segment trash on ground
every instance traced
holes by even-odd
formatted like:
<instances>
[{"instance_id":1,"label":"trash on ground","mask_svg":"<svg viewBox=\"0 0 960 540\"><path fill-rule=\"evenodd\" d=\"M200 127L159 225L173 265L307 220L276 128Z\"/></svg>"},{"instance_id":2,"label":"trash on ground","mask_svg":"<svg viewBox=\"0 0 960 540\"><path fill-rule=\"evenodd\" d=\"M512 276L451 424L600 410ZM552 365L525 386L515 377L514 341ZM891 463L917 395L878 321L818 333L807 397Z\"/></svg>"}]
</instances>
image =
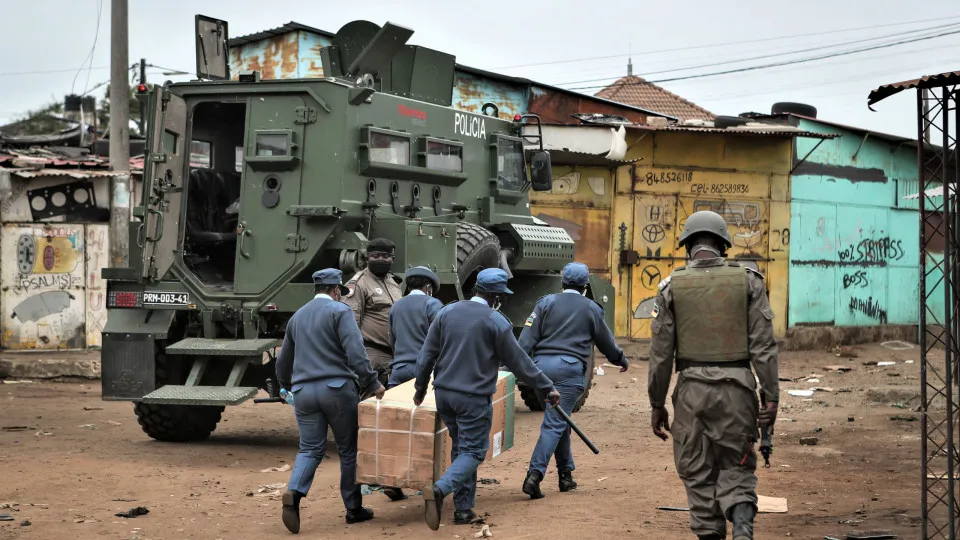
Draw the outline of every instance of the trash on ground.
<instances>
[{"instance_id":1,"label":"trash on ground","mask_svg":"<svg viewBox=\"0 0 960 540\"><path fill-rule=\"evenodd\" d=\"M834 389L830 387L814 387L809 390L815 391L830 392L834 392Z\"/></svg>"},{"instance_id":2,"label":"trash on ground","mask_svg":"<svg viewBox=\"0 0 960 540\"><path fill-rule=\"evenodd\" d=\"M805 381L805 382L813 384L821 382L820 381L820 379L816 378L810 378Z\"/></svg>"},{"instance_id":3,"label":"trash on ground","mask_svg":"<svg viewBox=\"0 0 960 540\"><path fill-rule=\"evenodd\" d=\"M602 366L596 368L596 375L601 376L605 375L604 374L604 370L603 372Z\"/></svg>"},{"instance_id":4,"label":"trash on ground","mask_svg":"<svg viewBox=\"0 0 960 540\"><path fill-rule=\"evenodd\" d=\"M915 362L912 360L908 360L903 363L907 364L912 364Z\"/></svg>"},{"instance_id":5,"label":"trash on ground","mask_svg":"<svg viewBox=\"0 0 960 540\"><path fill-rule=\"evenodd\" d=\"M876 366L881 367L893 366L897 363L894 361L883 361L881 362L877 362Z\"/></svg>"},{"instance_id":6,"label":"trash on ground","mask_svg":"<svg viewBox=\"0 0 960 540\"><path fill-rule=\"evenodd\" d=\"M40 430L35 433L35 436L39 437L44 436L51 436L54 434L51 432Z\"/></svg>"},{"instance_id":7,"label":"trash on ground","mask_svg":"<svg viewBox=\"0 0 960 540\"><path fill-rule=\"evenodd\" d=\"M92 424L82 424L84 425L80 425L77 427L88 429L96 429L96 425Z\"/></svg>"},{"instance_id":8,"label":"trash on ground","mask_svg":"<svg viewBox=\"0 0 960 540\"><path fill-rule=\"evenodd\" d=\"M599 482L600 482L604 481L609 478L607 477L602 477L597 480Z\"/></svg>"},{"instance_id":9,"label":"trash on ground","mask_svg":"<svg viewBox=\"0 0 960 540\"><path fill-rule=\"evenodd\" d=\"M829 365L827 366L823 366L823 369L830 371L837 372L845 372L850 371L855 368L851 366L837 365Z\"/></svg>"},{"instance_id":10,"label":"trash on ground","mask_svg":"<svg viewBox=\"0 0 960 540\"><path fill-rule=\"evenodd\" d=\"M762 514L773 513L787 513L788 509L787 498L770 497L757 494L758 499L757 504L758 508L757 512ZM686 507L664 506L657 506L657 510L667 511L688 512L690 508Z\"/></svg>"},{"instance_id":11,"label":"trash on ground","mask_svg":"<svg viewBox=\"0 0 960 540\"><path fill-rule=\"evenodd\" d=\"M890 417L891 422L892 421L903 421L910 422L917 421L918 417L912 416L895 415Z\"/></svg>"},{"instance_id":12,"label":"trash on ground","mask_svg":"<svg viewBox=\"0 0 960 540\"><path fill-rule=\"evenodd\" d=\"M788 390L788 394L795 397L808 397L813 396L814 392L813 390Z\"/></svg>"},{"instance_id":13,"label":"trash on ground","mask_svg":"<svg viewBox=\"0 0 960 540\"><path fill-rule=\"evenodd\" d=\"M83 410L86 411L99 411L104 409L101 407L83 407Z\"/></svg>"},{"instance_id":14,"label":"trash on ground","mask_svg":"<svg viewBox=\"0 0 960 540\"><path fill-rule=\"evenodd\" d=\"M801 437L799 441L800 445L804 445L811 446L817 445L819 440L817 437Z\"/></svg>"},{"instance_id":15,"label":"trash on ground","mask_svg":"<svg viewBox=\"0 0 960 540\"><path fill-rule=\"evenodd\" d=\"M845 540L897 540L899 537L889 531L871 531L867 532L858 531L854 531L845 534Z\"/></svg>"},{"instance_id":16,"label":"trash on ground","mask_svg":"<svg viewBox=\"0 0 960 540\"><path fill-rule=\"evenodd\" d=\"M7 432L14 432L32 430L32 427L24 426L1 426L0 430Z\"/></svg>"},{"instance_id":17,"label":"trash on ground","mask_svg":"<svg viewBox=\"0 0 960 540\"><path fill-rule=\"evenodd\" d=\"M276 472L286 472L291 470L291 466L289 464L285 464L278 467L272 467L260 470L261 473Z\"/></svg>"},{"instance_id":18,"label":"trash on ground","mask_svg":"<svg viewBox=\"0 0 960 540\"><path fill-rule=\"evenodd\" d=\"M259 497L271 497L275 496L277 497L282 496L282 492L286 487L286 483L275 483L271 484L259 485L254 496Z\"/></svg>"},{"instance_id":19,"label":"trash on ground","mask_svg":"<svg viewBox=\"0 0 960 540\"><path fill-rule=\"evenodd\" d=\"M483 538L492 537L493 535L490 529L489 525L484 524L480 531L474 534L474 538Z\"/></svg>"},{"instance_id":20,"label":"trash on ground","mask_svg":"<svg viewBox=\"0 0 960 540\"><path fill-rule=\"evenodd\" d=\"M906 350L914 348L914 345L903 341L886 341L879 344L883 347L892 350Z\"/></svg>"},{"instance_id":21,"label":"trash on ground","mask_svg":"<svg viewBox=\"0 0 960 540\"><path fill-rule=\"evenodd\" d=\"M145 515L149 513L149 510L145 507L140 506L140 507L131 508L131 509L125 512L119 512L115 514L116 517L129 518L134 518L141 515Z\"/></svg>"},{"instance_id":22,"label":"trash on ground","mask_svg":"<svg viewBox=\"0 0 960 540\"><path fill-rule=\"evenodd\" d=\"M500 480L492 478L479 478L477 481L478 484L501 484Z\"/></svg>"},{"instance_id":23,"label":"trash on ground","mask_svg":"<svg viewBox=\"0 0 960 540\"><path fill-rule=\"evenodd\" d=\"M0 521L14 521L14 517L12 515L8 514L0 514Z\"/></svg>"},{"instance_id":24,"label":"trash on ground","mask_svg":"<svg viewBox=\"0 0 960 540\"><path fill-rule=\"evenodd\" d=\"M123 425L119 422L118 422L111 420L105 420L104 423L111 425L118 426Z\"/></svg>"}]
</instances>

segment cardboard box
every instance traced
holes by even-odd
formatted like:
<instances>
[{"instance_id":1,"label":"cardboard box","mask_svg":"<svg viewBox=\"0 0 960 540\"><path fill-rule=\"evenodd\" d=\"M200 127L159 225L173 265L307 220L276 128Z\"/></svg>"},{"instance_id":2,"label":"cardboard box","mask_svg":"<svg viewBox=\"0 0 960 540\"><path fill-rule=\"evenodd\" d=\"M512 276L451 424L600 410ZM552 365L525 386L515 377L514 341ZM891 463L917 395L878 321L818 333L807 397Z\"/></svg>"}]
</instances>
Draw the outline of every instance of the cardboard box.
<instances>
[{"instance_id":1,"label":"cardboard box","mask_svg":"<svg viewBox=\"0 0 960 540\"><path fill-rule=\"evenodd\" d=\"M383 399L370 398L360 403L357 466L357 483L421 490L430 486L440 478L451 463L451 439L437 412L435 397L431 386L419 408L413 405L414 385L413 379L387 391ZM493 459L512 447L514 441L515 377L512 373L501 371L498 376L496 393L492 396L493 416L489 447L485 460Z\"/></svg>"}]
</instances>

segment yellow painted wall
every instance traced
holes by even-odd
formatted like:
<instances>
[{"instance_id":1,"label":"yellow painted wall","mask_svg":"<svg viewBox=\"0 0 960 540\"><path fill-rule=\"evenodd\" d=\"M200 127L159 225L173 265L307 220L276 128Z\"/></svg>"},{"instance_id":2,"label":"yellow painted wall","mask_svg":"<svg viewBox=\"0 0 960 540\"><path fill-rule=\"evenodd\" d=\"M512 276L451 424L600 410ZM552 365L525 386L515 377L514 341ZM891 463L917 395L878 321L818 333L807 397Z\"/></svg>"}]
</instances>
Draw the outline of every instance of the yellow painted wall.
<instances>
[{"instance_id":1,"label":"yellow painted wall","mask_svg":"<svg viewBox=\"0 0 960 540\"><path fill-rule=\"evenodd\" d=\"M687 216L698 210L714 210L726 219L735 246L728 251L729 259L750 259L765 277L771 304L775 312L775 332L782 337L786 329L789 229L789 189L792 143L791 138L783 138L632 130L628 135L628 159L643 157L638 165L622 167L618 170L615 209L611 225L615 230L622 222L627 228L628 249L636 251L641 259L636 265L623 267L613 266L614 282L626 284L617 287L617 335L640 339L649 339L650 310L660 282L677 267L686 265L685 250L676 245Z\"/></svg>"},{"instance_id":2,"label":"yellow painted wall","mask_svg":"<svg viewBox=\"0 0 960 540\"><path fill-rule=\"evenodd\" d=\"M752 258L764 276L775 315L775 333L782 337L786 329L790 203L789 192L792 140L784 138L638 130L630 130L627 135L628 151L626 159L644 158L636 164L617 168L554 166L554 190L544 193L531 192L531 212L552 225L564 227L575 240L575 259L588 265L591 271L610 279L616 290L616 336L649 339L649 313L659 283L676 267L685 265L685 251L675 245L687 216L697 210L710 209L724 215L735 244L728 254L731 259ZM622 228L623 248L636 251L641 259L635 265L619 267Z\"/></svg>"}]
</instances>

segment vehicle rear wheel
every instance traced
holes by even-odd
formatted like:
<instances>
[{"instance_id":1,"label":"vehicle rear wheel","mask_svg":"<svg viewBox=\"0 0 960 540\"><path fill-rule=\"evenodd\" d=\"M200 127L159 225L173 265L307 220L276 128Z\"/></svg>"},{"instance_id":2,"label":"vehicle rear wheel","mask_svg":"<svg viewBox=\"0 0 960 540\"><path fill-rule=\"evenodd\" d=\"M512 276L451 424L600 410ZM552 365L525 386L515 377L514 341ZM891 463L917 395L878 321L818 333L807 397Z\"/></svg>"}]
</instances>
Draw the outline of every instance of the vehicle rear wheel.
<instances>
[{"instance_id":1,"label":"vehicle rear wheel","mask_svg":"<svg viewBox=\"0 0 960 540\"><path fill-rule=\"evenodd\" d=\"M215 406L157 405L153 404L135 403L134 410L143 431L153 439L166 442L188 442L204 440L214 431L225 407ZM169 384L183 384L182 380L174 374L174 370L163 350L165 343L158 343L155 355L156 388Z\"/></svg>"},{"instance_id":2,"label":"vehicle rear wheel","mask_svg":"<svg viewBox=\"0 0 960 540\"><path fill-rule=\"evenodd\" d=\"M584 390L573 409L574 413L578 412L583 406L588 398L593 381L595 365L595 350L587 360L585 378L586 380ZM521 391L521 397L526 405L533 411L544 411L544 402L537 394L533 388L520 383L516 384Z\"/></svg>"}]
</instances>

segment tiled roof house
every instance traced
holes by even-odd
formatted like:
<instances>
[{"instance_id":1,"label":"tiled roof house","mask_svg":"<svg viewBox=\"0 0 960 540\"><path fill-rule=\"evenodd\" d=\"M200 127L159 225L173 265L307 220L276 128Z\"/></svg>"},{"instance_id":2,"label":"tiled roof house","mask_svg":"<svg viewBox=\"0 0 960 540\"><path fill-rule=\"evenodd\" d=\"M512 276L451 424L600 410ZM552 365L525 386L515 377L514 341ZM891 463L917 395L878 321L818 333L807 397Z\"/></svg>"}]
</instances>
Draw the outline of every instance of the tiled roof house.
<instances>
[{"instance_id":1,"label":"tiled roof house","mask_svg":"<svg viewBox=\"0 0 960 540\"><path fill-rule=\"evenodd\" d=\"M608 87L598 92L595 96L614 101L658 112L685 120L695 119L712 121L715 117L713 113L671 92L638 76L629 75L619 79Z\"/></svg>"}]
</instances>

